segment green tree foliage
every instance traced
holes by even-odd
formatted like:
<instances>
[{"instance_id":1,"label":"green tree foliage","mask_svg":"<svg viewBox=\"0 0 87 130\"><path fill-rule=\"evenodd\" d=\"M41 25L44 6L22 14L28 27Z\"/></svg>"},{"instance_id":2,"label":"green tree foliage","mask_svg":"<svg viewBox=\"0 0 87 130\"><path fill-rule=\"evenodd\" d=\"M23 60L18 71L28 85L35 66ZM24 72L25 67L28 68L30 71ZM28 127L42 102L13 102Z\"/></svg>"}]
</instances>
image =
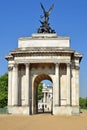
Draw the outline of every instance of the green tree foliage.
<instances>
[{"instance_id":1,"label":"green tree foliage","mask_svg":"<svg viewBox=\"0 0 87 130\"><path fill-rule=\"evenodd\" d=\"M80 96L79 102L80 108L83 109L87 109L87 98L81 98Z\"/></svg>"},{"instance_id":2,"label":"green tree foliage","mask_svg":"<svg viewBox=\"0 0 87 130\"><path fill-rule=\"evenodd\" d=\"M3 74L5 75L0 76L0 107L2 107L2 108L6 106L7 106L7 102L8 92L8 74Z\"/></svg>"},{"instance_id":3,"label":"green tree foliage","mask_svg":"<svg viewBox=\"0 0 87 130\"><path fill-rule=\"evenodd\" d=\"M87 98L86 96L85 105L87 109Z\"/></svg>"},{"instance_id":4,"label":"green tree foliage","mask_svg":"<svg viewBox=\"0 0 87 130\"><path fill-rule=\"evenodd\" d=\"M40 82L38 85L38 100L40 100L43 96L42 92L43 84Z\"/></svg>"}]
</instances>

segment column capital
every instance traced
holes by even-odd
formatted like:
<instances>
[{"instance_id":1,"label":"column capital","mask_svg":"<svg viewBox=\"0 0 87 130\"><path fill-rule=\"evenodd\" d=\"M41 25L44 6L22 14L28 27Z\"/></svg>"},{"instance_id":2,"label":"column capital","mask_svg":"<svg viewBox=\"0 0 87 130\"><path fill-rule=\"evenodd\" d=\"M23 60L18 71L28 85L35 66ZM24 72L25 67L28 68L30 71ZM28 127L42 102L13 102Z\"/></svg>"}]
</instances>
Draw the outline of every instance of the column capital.
<instances>
[{"instance_id":1,"label":"column capital","mask_svg":"<svg viewBox=\"0 0 87 130\"><path fill-rule=\"evenodd\" d=\"M75 66L75 69L78 70L81 68L79 66Z\"/></svg>"},{"instance_id":2,"label":"column capital","mask_svg":"<svg viewBox=\"0 0 87 130\"><path fill-rule=\"evenodd\" d=\"M13 70L13 66L8 66L8 71L12 71Z\"/></svg>"},{"instance_id":3,"label":"column capital","mask_svg":"<svg viewBox=\"0 0 87 130\"><path fill-rule=\"evenodd\" d=\"M71 63L67 63L67 67L70 67L71 65Z\"/></svg>"},{"instance_id":4,"label":"column capital","mask_svg":"<svg viewBox=\"0 0 87 130\"><path fill-rule=\"evenodd\" d=\"M61 64L59 63L55 63L55 65L59 66Z\"/></svg>"},{"instance_id":5,"label":"column capital","mask_svg":"<svg viewBox=\"0 0 87 130\"><path fill-rule=\"evenodd\" d=\"M15 67L18 67L18 65L19 64L15 63L14 62L13 67L17 68Z\"/></svg>"},{"instance_id":6,"label":"column capital","mask_svg":"<svg viewBox=\"0 0 87 130\"><path fill-rule=\"evenodd\" d=\"M29 67L30 65L30 63L25 63L26 67Z\"/></svg>"}]
</instances>

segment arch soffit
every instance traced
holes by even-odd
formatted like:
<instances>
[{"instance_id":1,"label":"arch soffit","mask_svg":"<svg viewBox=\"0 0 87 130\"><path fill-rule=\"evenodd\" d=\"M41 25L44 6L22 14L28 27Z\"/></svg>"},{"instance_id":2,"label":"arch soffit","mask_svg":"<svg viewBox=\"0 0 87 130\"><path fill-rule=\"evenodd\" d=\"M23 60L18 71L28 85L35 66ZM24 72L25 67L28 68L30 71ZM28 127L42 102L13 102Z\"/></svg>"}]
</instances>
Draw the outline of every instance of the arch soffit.
<instances>
[{"instance_id":1,"label":"arch soffit","mask_svg":"<svg viewBox=\"0 0 87 130\"><path fill-rule=\"evenodd\" d=\"M39 74L41 75L37 75L34 81L34 83L38 83L37 84L41 82L41 81L47 79L45 80L50 80L52 83L52 80L50 76L46 74Z\"/></svg>"}]
</instances>

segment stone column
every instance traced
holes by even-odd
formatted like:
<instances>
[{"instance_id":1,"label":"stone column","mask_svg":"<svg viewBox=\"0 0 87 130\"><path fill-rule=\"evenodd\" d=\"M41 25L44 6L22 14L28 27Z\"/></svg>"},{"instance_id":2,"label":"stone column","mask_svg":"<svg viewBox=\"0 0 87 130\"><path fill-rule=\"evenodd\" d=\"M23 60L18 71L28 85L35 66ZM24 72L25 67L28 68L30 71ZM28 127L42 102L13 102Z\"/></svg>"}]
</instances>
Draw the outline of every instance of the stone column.
<instances>
[{"instance_id":1,"label":"stone column","mask_svg":"<svg viewBox=\"0 0 87 130\"><path fill-rule=\"evenodd\" d=\"M70 106L71 102L71 95L70 90L71 92L71 76L70 63L68 63L67 66L67 105Z\"/></svg>"},{"instance_id":2,"label":"stone column","mask_svg":"<svg viewBox=\"0 0 87 130\"><path fill-rule=\"evenodd\" d=\"M45 91L44 94L44 99L43 97L44 100L44 104L45 102Z\"/></svg>"},{"instance_id":3,"label":"stone column","mask_svg":"<svg viewBox=\"0 0 87 130\"><path fill-rule=\"evenodd\" d=\"M74 68L76 68L75 72L76 71L75 73L76 75L76 79L75 82L76 80L75 85L75 96L76 94L75 105L78 106L79 106L79 68L81 67L77 66Z\"/></svg>"},{"instance_id":4,"label":"stone column","mask_svg":"<svg viewBox=\"0 0 87 130\"><path fill-rule=\"evenodd\" d=\"M75 89L75 82L76 78L75 75L76 77L75 70L75 65L72 64L71 68L72 66L71 70L72 68L72 74L71 83L72 95L72 106L75 106L75 99L76 101L75 91L76 87Z\"/></svg>"},{"instance_id":5,"label":"stone column","mask_svg":"<svg viewBox=\"0 0 87 130\"><path fill-rule=\"evenodd\" d=\"M13 106L17 106L18 104L18 65L16 64L14 64L13 69L13 73L12 86L12 104Z\"/></svg>"},{"instance_id":6,"label":"stone column","mask_svg":"<svg viewBox=\"0 0 87 130\"><path fill-rule=\"evenodd\" d=\"M60 105L60 103L59 99L60 101L59 97L60 95L59 88L59 65L60 64L56 63L55 68L55 83L54 90L53 94L54 92L53 96L54 95L53 99L55 104L53 105L58 106Z\"/></svg>"},{"instance_id":7,"label":"stone column","mask_svg":"<svg viewBox=\"0 0 87 130\"><path fill-rule=\"evenodd\" d=\"M12 104L12 73L13 67L12 66L8 66L8 106L11 106Z\"/></svg>"},{"instance_id":8,"label":"stone column","mask_svg":"<svg viewBox=\"0 0 87 130\"><path fill-rule=\"evenodd\" d=\"M30 99L29 94L29 88L30 90L29 85L29 64L27 62L26 67L26 84L25 93L26 91L25 98L25 105L28 106L29 106L29 97Z\"/></svg>"},{"instance_id":9,"label":"stone column","mask_svg":"<svg viewBox=\"0 0 87 130\"><path fill-rule=\"evenodd\" d=\"M21 70L19 68L18 75L18 106L21 106L22 105L21 96L22 92L21 94L21 86L22 88L21 81Z\"/></svg>"}]
</instances>

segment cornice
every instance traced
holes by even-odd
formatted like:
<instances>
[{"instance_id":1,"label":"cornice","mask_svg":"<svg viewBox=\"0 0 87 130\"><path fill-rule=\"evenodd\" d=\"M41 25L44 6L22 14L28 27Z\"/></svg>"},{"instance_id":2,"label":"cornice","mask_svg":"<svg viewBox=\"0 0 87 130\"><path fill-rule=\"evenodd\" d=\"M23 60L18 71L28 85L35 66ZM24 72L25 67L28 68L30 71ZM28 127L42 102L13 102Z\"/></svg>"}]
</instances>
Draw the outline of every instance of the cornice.
<instances>
[{"instance_id":1,"label":"cornice","mask_svg":"<svg viewBox=\"0 0 87 130\"><path fill-rule=\"evenodd\" d=\"M47 47L40 48L42 47L38 47L32 48L33 47L29 48L21 48L15 49L15 50L10 52L10 54L15 56L16 54L17 56L20 55L18 56L23 55L33 55L31 56L35 55L39 56L37 55L43 55L41 56L46 55L48 56L49 55L62 55L66 54L64 55L68 54L71 55L69 54L74 53L74 51L69 49L70 48L60 48L52 47L54 48L50 47L45 48Z\"/></svg>"},{"instance_id":2,"label":"cornice","mask_svg":"<svg viewBox=\"0 0 87 130\"><path fill-rule=\"evenodd\" d=\"M32 40L70 40L70 37L66 36L65 37L63 36L59 36L56 34L32 34L32 36L30 37L21 37L17 40L23 41Z\"/></svg>"},{"instance_id":3,"label":"cornice","mask_svg":"<svg viewBox=\"0 0 87 130\"><path fill-rule=\"evenodd\" d=\"M24 47L22 48L18 48L10 52L17 52L19 51L22 52L20 51L25 52L27 51L30 52L32 51L32 52L36 51L34 52L39 51L74 51L67 47L62 48L64 47L59 48L61 47Z\"/></svg>"},{"instance_id":4,"label":"cornice","mask_svg":"<svg viewBox=\"0 0 87 130\"><path fill-rule=\"evenodd\" d=\"M67 52L54 52L56 51L52 52L48 51L50 52L26 52L22 53L24 52L15 53L11 53L12 56L15 57L23 57L28 56L32 57L37 56L71 56L71 53Z\"/></svg>"},{"instance_id":5,"label":"cornice","mask_svg":"<svg viewBox=\"0 0 87 130\"><path fill-rule=\"evenodd\" d=\"M14 57L23 57L28 56L32 57L39 56L70 56L74 58L75 59L79 58L77 59L81 61L82 55L79 53L75 51L70 49L71 48L60 48L52 47L54 48L50 47L45 48L47 47L32 47L34 48L30 47L28 48L18 48L10 52L9 55L5 56L5 59L10 60L14 60Z\"/></svg>"},{"instance_id":6,"label":"cornice","mask_svg":"<svg viewBox=\"0 0 87 130\"><path fill-rule=\"evenodd\" d=\"M7 60L13 61L14 59L14 57L10 54L8 55L6 55L5 58Z\"/></svg>"}]
</instances>

